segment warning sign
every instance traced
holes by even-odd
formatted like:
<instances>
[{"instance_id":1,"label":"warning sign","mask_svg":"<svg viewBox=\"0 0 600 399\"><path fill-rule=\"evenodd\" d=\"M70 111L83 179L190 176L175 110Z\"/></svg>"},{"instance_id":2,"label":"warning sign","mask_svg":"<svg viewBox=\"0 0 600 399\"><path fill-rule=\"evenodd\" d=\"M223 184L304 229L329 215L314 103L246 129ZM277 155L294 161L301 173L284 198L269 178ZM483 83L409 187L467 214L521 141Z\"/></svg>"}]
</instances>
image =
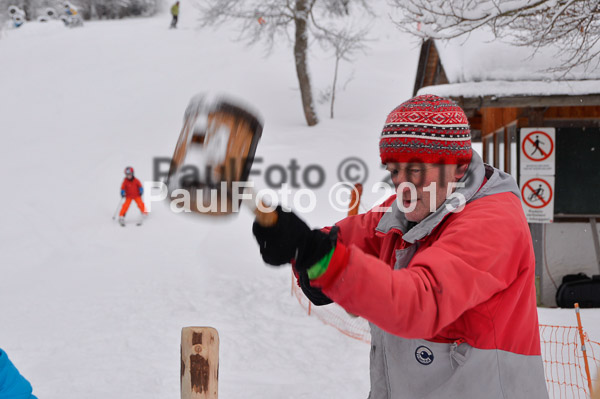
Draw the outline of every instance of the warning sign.
<instances>
[{"instance_id":1,"label":"warning sign","mask_svg":"<svg viewBox=\"0 0 600 399\"><path fill-rule=\"evenodd\" d=\"M529 223L550 223L553 221L554 209L554 176L533 176L521 176L521 194L524 211L527 219Z\"/></svg>"},{"instance_id":2,"label":"warning sign","mask_svg":"<svg viewBox=\"0 0 600 399\"><path fill-rule=\"evenodd\" d=\"M521 137L520 150L520 174L534 174L555 175L555 128L522 128L520 133Z\"/></svg>"}]
</instances>

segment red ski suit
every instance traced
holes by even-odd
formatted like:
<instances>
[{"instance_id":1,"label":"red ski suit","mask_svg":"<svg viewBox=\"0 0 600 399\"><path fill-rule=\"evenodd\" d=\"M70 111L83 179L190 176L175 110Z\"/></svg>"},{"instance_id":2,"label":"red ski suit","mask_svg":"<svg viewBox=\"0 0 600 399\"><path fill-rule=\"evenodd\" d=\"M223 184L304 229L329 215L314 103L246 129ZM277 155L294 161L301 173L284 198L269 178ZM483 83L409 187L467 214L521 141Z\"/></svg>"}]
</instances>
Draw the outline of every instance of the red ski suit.
<instances>
[{"instance_id":1,"label":"red ski suit","mask_svg":"<svg viewBox=\"0 0 600 399\"><path fill-rule=\"evenodd\" d=\"M124 179L122 184L121 189L125 193L125 197L129 199L135 199L136 197L140 197L141 193L140 192L141 187L142 189L142 184L138 179L134 177L134 178L130 180L126 178Z\"/></svg>"},{"instance_id":2,"label":"red ski suit","mask_svg":"<svg viewBox=\"0 0 600 399\"><path fill-rule=\"evenodd\" d=\"M121 189L125 196L125 200L121 209L119 216L124 217L133 199L137 205L140 210L143 214L146 214L145 206L141 198L142 186L141 182L135 177L132 180L125 178L122 184Z\"/></svg>"}]
</instances>

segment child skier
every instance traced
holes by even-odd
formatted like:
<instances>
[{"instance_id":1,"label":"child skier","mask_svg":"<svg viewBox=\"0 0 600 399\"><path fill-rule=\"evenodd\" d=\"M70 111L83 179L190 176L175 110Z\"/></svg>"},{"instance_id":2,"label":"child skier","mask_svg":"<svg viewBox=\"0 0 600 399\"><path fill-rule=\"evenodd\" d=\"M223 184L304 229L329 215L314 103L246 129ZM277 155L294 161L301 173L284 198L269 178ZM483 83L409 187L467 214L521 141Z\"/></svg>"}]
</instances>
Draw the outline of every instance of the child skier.
<instances>
[{"instance_id":1,"label":"child skier","mask_svg":"<svg viewBox=\"0 0 600 399\"><path fill-rule=\"evenodd\" d=\"M134 177L134 171L132 167L126 167L124 172L126 177L123 181L121 188L121 195L125 200L122 206L119 216L119 222L121 226L125 226L125 216L132 200L135 201L143 216L147 215L144 204L141 198L143 191L142 185L138 179Z\"/></svg>"}]
</instances>

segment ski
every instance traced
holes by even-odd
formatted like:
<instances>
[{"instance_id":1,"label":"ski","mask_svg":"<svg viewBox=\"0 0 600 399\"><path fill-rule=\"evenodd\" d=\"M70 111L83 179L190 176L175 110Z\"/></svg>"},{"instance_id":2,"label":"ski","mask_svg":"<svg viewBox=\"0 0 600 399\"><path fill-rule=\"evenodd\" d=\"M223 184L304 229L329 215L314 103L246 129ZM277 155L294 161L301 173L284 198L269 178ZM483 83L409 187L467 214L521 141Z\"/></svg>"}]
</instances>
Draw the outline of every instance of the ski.
<instances>
[{"instance_id":1,"label":"ski","mask_svg":"<svg viewBox=\"0 0 600 399\"><path fill-rule=\"evenodd\" d=\"M136 226L142 226L147 216L148 215L143 215L135 222ZM124 217L120 217L118 220L119 225L122 227L126 227L127 222L126 222Z\"/></svg>"},{"instance_id":2,"label":"ski","mask_svg":"<svg viewBox=\"0 0 600 399\"><path fill-rule=\"evenodd\" d=\"M136 221L136 226L142 226L145 220L148 216L148 213L145 214L141 214L141 215L137 222Z\"/></svg>"}]
</instances>

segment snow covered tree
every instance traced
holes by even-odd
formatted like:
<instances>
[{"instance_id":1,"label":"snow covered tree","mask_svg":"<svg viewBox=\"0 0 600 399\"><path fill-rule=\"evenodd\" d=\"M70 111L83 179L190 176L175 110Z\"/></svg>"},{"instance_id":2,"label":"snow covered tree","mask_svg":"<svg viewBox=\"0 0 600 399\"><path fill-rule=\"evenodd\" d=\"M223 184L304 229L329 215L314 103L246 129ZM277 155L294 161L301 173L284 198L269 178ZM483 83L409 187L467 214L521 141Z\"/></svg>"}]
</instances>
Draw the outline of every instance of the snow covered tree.
<instances>
[{"instance_id":1,"label":"snow covered tree","mask_svg":"<svg viewBox=\"0 0 600 399\"><path fill-rule=\"evenodd\" d=\"M263 42L268 48L272 48L277 38L284 37L293 43L293 51L304 113L308 125L312 126L318 124L318 119L315 109L308 64L308 50L311 37L323 44L339 36L341 30L335 26L334 21L350 15L354 5L371 13L366 0L197 0L198 7L201 11L200 23L203 27L211 25L220 25L232 20L238 22L242 38L249 44ZM360 41L360 37L354 39Z\"/></svg>"},{"instance_id":2,"label":"snow covered tree","mask_svg":"<svg viewBox=\"0 0 600 399\"><path fill-rule=\"evenodd\" d=\"M10 1L0 1L0 14L2 14L2 17L5 21L8 17L7 11L9 6L15 6L24 11L26 16L26 20L30 20L34 19L33 12L40 2L37 0L14 0Z\"/></svg>"},{"instance_id":3,"label":"snow covered tree","mask_svg":"<svg viewBox=\"0 0 600 399\"><path fill-rule=\"evenodd\" d=\"M150 16L155 14L158 10L162 0L71 0L80 6L80 11L83 15L85 19L118 19L133 16Z\"/></svg>"},{"instance_id":4,"label":"snow covered tree","mask_svg":"<svg viewBox=\"0 0 600 399\"><path fill-rule=\"evenodd\" d=\"M551 45L556 46L561 65L551 70L567 72L579 64L593 70L600 61L600 2L596 0L516 0L512 1L494 0L388 0L392 5L398 7L401 15L394 19L398 27L402 30L423 38L442 39L455 38L485 26L490 27L496 38L508 40L515 45L535 47L535 49Z\"/></svg>"},{"instance_id":5,"label":"snow covered tree","mask_svg":"<svg viewBox=\"0 0 600 399\"><path fill-rule=\"evenodd\" d=\"M153 15L159 10L162 0L69 0L69 3L73 4L84 19L114 19L132 16L149 16ZM63 12L64 0L0 0L0 18L4 17L6 20L6 8L10 5L14 5L24 10L26 13L27 20L35 20L38 16L43 14L44 10L49 7L53 8L59 15ZM8 4L5 8L3 4Z\"/></svg>"}]
</instances>

